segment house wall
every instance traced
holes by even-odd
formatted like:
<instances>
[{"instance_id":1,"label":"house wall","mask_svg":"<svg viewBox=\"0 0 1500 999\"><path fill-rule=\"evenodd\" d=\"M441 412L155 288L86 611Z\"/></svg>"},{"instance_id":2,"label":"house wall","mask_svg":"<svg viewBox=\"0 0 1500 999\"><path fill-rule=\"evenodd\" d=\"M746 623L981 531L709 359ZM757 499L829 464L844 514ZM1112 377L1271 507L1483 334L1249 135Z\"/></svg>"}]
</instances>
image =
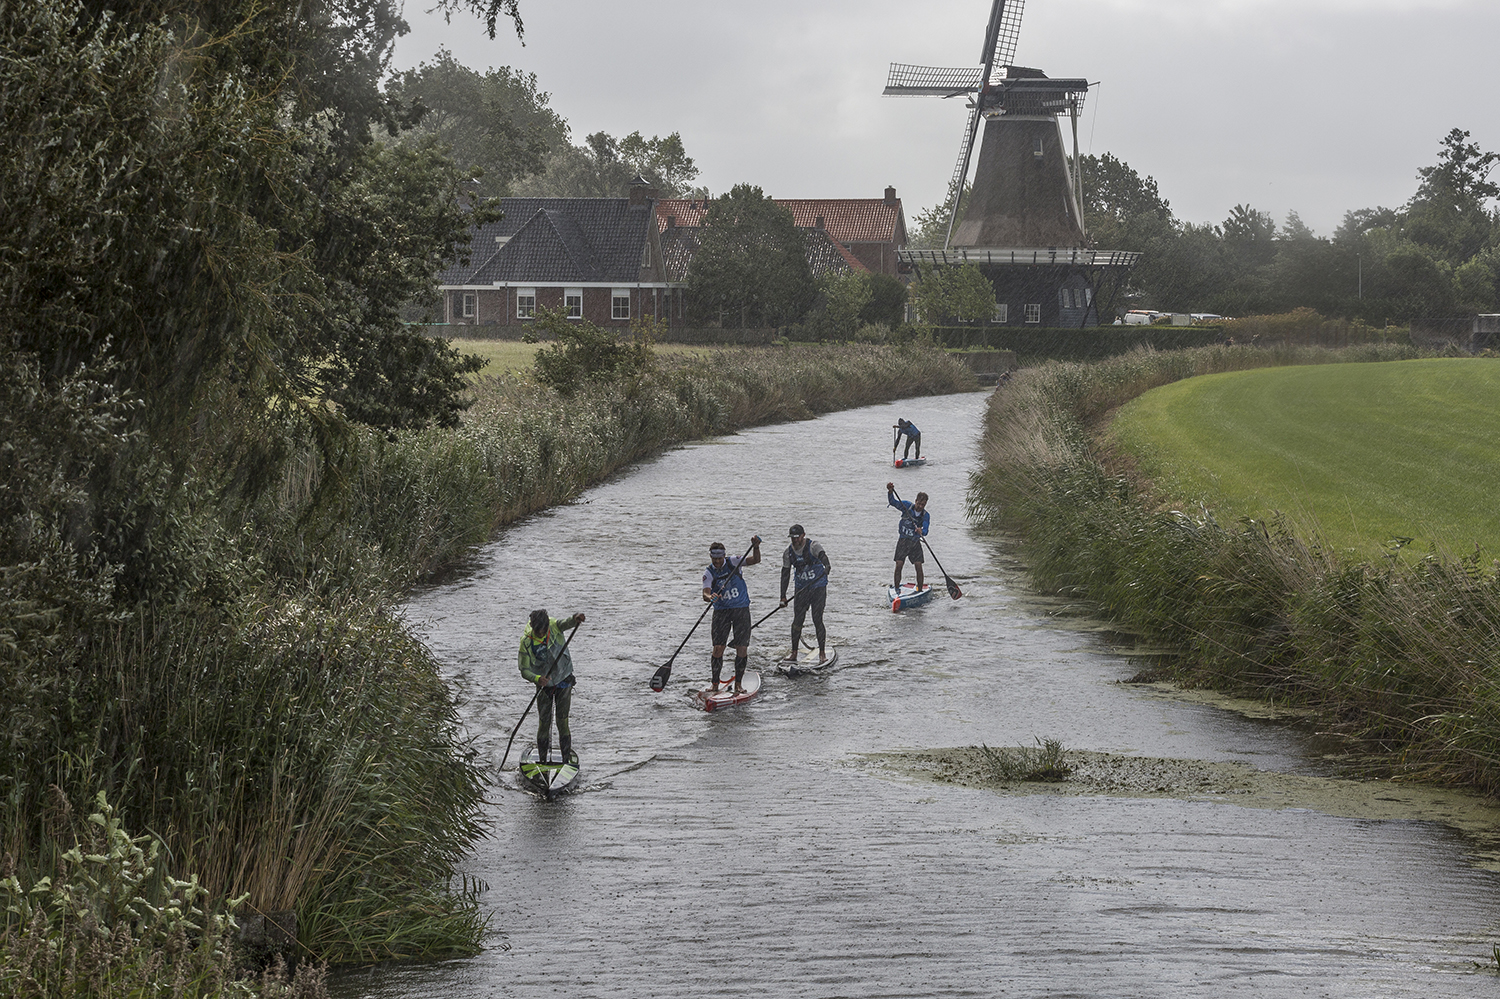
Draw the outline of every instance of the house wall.
<instances>
[{"instance_id":1,"label":"house wall","mask_svg":"<svg viewBox=\"0 0 1500 999\"><path fill-rule=\"evenodd\" d=\"M508 326L525 327L533 321L516 316L517 288L508 288L469 290L451 289L445 292L445 322L455 325ZM680 323L683 301L683 290L679 288L641 287L630 289L632 319L648 315ZM613 289L608 287L583 287L583 319L603 328L628 328L631 319L613 319ZM562 308L566 286L540 286L536 286L537 308ZM473 317L463 316L463 301L466 294L476 295L477 314Z\"/></svg>"}]
</instances>

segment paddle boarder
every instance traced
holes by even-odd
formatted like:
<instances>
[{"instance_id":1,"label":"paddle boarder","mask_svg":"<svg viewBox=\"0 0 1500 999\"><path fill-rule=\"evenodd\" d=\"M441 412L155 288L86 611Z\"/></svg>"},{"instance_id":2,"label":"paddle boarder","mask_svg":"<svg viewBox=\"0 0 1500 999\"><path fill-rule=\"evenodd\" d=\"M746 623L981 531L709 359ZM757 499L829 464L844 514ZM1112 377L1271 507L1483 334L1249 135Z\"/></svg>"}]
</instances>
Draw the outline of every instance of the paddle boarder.
<instances>
[{"instance_id":1,"label":"paddle boarder","mask_svg":"<svg viewBox=\"0 0 1500 999\"><path fill-rule=\"evenodd\" d=\"M711 603L714 609L711 625L713 648L711 662L713 689L717 690L721 681L722 660L732 632L736 652L734 690L737 694L743 691L743 679L747 664L751 623L748 588L742 573L743 567L759 563L761 559L759 535L752 538L749 555L728 557L723 543L714 542L709 549L711 561L702 575L702 595L705 602Z\"/></svg>"},{"instance_id":2,"label":"paddle boarder","mask_svg":"<svg viewBox=\"0 0 1500 999\"><path fill-rule=\"evenodd\" d=\"M559 747L564 763L571 758L571 736L568 719L574 682L571 654L565 647L564 629L575 628L585 620L585 615L580 612L567 619L552 619L543 608L532 612L519 649L519 669L524 678L538 687L537 703L539 724L537 740L538 759L547 761L551 740L551 732L555 713Z\"/></svg>"},{"instance_id":3,"label":"paddle boarder","mask_svg":"<svg viewBox=\"0 0 1500 999\"><path fill-rule=\"evenodd\" d=\"M794 616L792 624L792 651L789 658L795 661L800 645L801 633L807 614L810 608L818 642L820 663L826 662L826 631L823 619L826 600L828 574L831 567L829 558L822 546L815 540L807 538L803 527L799 523L789 529L790 544L783 554L780 595L780 606L785 607L788 602L787 591L788 583L795 577L794 602Z\"/></svg>"},{"instance_id":4,"label":"paddle boarder","mask_svg":"<svg viewBox=\"0 0 1500 999\"><path fill-rule=\"evenodd\" d=\"M893 453L902 436L906 436L906 445L902 455L902 461L906 460L914 445L917 453L917 458L921 460L921 434L916 425L902 418L898 418L898 423L892 426L896 430L895 441L893 445Z\"/></svg>"},{"instance_id":5,"label":"paddle boarder","mask_svg":"<svg viewBox=\"0 0 1500 999\"><path fill-rule=\"evenodd\" d=\"M918 590L924 585L924 556L921 539L927 535L930 524L930 515L924 510L929 496L924 492L918 492L914 501L899 500L896 496L893 482L887 482L888 504L903 512L898 527L899 536L895 554L894 585L899 589L906 559L910 559L914 566Z\"/></svg>"}]
</instances>

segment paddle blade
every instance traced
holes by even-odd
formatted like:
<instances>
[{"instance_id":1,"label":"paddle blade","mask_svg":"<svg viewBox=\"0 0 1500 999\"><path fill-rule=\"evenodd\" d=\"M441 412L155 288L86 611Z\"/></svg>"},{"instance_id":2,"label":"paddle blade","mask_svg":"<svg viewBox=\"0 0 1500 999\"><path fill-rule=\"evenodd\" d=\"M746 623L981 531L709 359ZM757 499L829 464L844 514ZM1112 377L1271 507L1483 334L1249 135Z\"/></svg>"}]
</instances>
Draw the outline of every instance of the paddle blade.
<instances>
[{"instance_id":1,"label":"paddle blade","mask_svg":"<svg viewBox=\"0 0 1500 999\"><path fill-rule=\"evenodd\" d=\"M663 690L671 674L671 663L669 661L658 668L653 675L650 682L651 689L655 692L659 692Z\"/></svg>"},{"instance_id":2,"label":"paddle blade","mask_svg":"<svg viewBox=\"0 0 1500 999\"><path fill-rule=\"evenodd\" d=\"M946 587L949 595L954 601L960 598L964 595L957 583L950 577L945 577Z\"/></svg>"}]
</instances>

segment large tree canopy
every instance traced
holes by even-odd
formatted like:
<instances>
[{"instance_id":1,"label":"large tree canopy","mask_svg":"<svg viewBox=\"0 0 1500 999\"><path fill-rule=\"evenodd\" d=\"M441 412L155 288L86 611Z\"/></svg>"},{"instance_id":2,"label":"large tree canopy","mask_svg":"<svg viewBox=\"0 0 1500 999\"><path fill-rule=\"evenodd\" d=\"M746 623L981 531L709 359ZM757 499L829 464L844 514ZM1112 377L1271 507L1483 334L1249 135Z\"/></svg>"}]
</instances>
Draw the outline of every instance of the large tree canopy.
<instances>
[{"instance_id":1,"label":"large tree canopy","mask_svg":"<svg viewBox=\"0 0 1500 999\"><path fill-rule=\"evenodd\" d=\"M518 184L514 193L534 197L624 197L635 179L639 176L666 198L694 197L707 198L707 189L691 186L699 171L691 157L687 155L679 133L645 138L638 130L619 140L602 131L587 136L583 146L559 145L549 154L543 172Z\"/></svg>"},{"instance_id":2,"label":"large tree canopy","mask_svg":"<svg viewBox=\"0 0 1500 999\"><path fill-rule=\"evenodd\" d=\"M544 170L549 151L567 146L570 132L565 121L549 106L550 95L539 90L537 76L502 67L481 73L459 64L445 48L430 61L393 79L388 91L421 114L417 125L402 135L405 142L420 142L431 136L447 147L460 169L481 171L474 190L485 197L509 196L516 181Z\"/></svg>"},{"instance_id":3,"label":"large tree canopy","mask_svg":"<svg viewBox=\"0 0 1500 999\"><path fill-rule=\"evenodd\" d=\"M805 234L796 225L791 213L751 184L739 184L728 193L713 200L701 228L698 247L687 276L689 302L696 316L703 321L715 321L737 327L777 326L798 322L808 311L818 291L807 260Z\"/></svg>"}]
</instances>

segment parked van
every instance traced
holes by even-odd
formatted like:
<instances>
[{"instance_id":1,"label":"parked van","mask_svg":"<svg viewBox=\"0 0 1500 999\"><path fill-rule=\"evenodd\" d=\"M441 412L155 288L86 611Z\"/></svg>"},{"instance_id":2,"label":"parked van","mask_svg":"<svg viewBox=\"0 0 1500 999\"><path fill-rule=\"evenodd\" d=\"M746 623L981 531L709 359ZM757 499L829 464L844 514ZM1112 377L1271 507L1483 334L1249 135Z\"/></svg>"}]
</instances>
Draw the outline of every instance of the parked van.
<instances>
[{"instance_id":1,"label":"parked van","mask_svg":"<svg viewBox=\"0 0 1500 999\"><path fill-rule=\"evenodd\" d=\"M1124 325L1150 325L1162 314L1152 310L1131 310L1126 312L1123 318Z\"/></svg>"}]
</instances>

